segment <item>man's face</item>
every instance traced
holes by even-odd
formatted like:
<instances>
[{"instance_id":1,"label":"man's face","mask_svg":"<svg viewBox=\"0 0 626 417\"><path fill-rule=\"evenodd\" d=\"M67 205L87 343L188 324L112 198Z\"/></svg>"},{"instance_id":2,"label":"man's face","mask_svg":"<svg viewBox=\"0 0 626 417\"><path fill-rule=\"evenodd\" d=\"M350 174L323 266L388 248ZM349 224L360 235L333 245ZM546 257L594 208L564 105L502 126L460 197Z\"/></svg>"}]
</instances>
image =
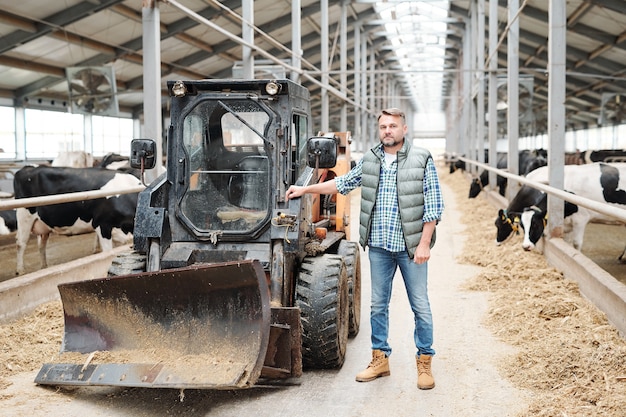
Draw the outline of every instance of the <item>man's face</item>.
<instances>
[{"instance_id":1,"label":"man's face","mask_svg":"<svg viewBox=\"0 0 626 417\"><path fill-rule=\"evenodd\" d=\"M382 114L378 122L380 140L384 147L395 147L402 143L407 130L407 125L404 124L401 116L395 116Z\"/></svg>"}]
</instances>

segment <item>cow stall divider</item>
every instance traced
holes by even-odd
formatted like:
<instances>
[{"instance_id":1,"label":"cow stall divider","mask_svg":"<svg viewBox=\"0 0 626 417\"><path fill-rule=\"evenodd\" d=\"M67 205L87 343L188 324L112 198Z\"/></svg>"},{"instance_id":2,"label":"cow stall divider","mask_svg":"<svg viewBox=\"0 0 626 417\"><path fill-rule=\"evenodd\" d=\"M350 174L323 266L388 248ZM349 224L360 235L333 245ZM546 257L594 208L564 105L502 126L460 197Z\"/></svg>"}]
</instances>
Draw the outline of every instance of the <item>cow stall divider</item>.
<instances>
[{"instance_id":1,"label":"cow stall divider","mask_svg":"<svg viewBox=\"0 0 626 417\"><path fill-rule=\"evenodd\" d=\"M562 272L565 278L578 284L580 293L606 314L608 320L615 326L622 336L626 338L626 286L612 276L579 251L574 248L560 237L543 238L543 253L550 265ZM528 180L524 177L463 157L457 157L468 164L472 164L496 174L529 186L566 201L606 215L626 224L626 210L572 194L545 184ZM503 199L496 191L486 193L488 202L498 208L504 208Z\"/></svg>"}]
</instances>

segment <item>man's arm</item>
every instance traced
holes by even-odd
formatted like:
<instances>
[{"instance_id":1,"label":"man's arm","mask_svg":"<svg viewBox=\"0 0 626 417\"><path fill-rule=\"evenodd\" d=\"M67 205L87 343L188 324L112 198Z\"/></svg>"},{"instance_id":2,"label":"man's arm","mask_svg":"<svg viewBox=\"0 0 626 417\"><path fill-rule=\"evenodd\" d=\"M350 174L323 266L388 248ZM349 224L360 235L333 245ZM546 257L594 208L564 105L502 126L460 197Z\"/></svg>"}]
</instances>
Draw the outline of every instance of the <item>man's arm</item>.
<instances>
[{"instance_id":1,"label":"man's arm","mask_svg":"<svg viewBox=\"0 0 626 417\"><path fill-rule=\"evenodd\" d=\"M339 192L336 185L335 179L331 180L306 186L298 186L294 185L290 186L286 193L286 200L299 197L307 193L322 194L335 194Z\"/></svg>"},{"instance_id":2,"label":"man's arm","mask_svg":"<svg viewBox=\"0 0 626 417\"><path fill-rule=\"evenodd\" d=\"M430 244L436 225L436 221L431 221L423 223L423 228L421 238L419 243L415 251L414 259L414 263L421 264L428 261L430 257Z\"/></svg>"}]
</instances>

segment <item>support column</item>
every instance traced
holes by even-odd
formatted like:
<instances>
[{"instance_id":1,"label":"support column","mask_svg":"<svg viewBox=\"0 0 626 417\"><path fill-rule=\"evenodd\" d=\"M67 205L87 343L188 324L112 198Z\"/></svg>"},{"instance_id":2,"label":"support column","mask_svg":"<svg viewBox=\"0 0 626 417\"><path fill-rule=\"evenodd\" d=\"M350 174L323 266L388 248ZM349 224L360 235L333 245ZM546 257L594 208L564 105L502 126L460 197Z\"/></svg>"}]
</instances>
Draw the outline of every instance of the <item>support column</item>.
<instances>
[{"instance_id":1,"label":"support column","mask_svg":"<svg viewBox=\"0 0 626 417\"><path fill-rule=\"evenodd\" d=\"M354 74L354 101L356 105L354 108L354 119L353 136L356 138L358 146L357 147L359 152L363 153L366 145L366 138L365 138L361 128L361 110L359 106L361 105L361 57L360 59L361 51L361 35L360 33L361 29L359 25L354 25L354 52L353 56Z\"/></svg>"},{"instance_id":2,"label":"support column","mask_svg":"<svg viewBox=\"0 0 626 417\"><path fill-rule=\"evenodd\" d=\"M292 15L291 19L292 35L292 67L301 70L302 53L301 40L301 0L292 0ZM295 71L291 71L291 80L295 82L300 82L300 76L299 72L294 70Z\"/></svg>"},{"instance_id":3,"label":"support column","mask_svg":"<svg viewBox=\"0 0 626 417\"><path fill-rule=\"evenodd\" d=\"M360 86L361 88L360 102L362 115L361 122L361 128L362 134L365 140L365 149L369 149L371 146L371 138L369 132L369 115L367 111L367 90L368 86L367 79L367 61L368 57L367 52L367 38L363 33L360 44L361 48L361 55L360 53L362 77Z\"/></svg>"},{"instance_id":4,"label":"support column","mask_svg":"<svg viewBox=\"0 0 626 417\"><path fill-rule=\"evenodd\" d=\"M470 128L471 98L471 56L470 52L471 46L470 37L471 27L468 21L466 22L462 48L462 86L460 90L462 95L461 120L462 131L460 133L459 153L469 157L469 144L472 132Z\"/></svg>"},{"instance_id":5,"label":"support column","mask_svg":"<svg viewBox=\"0 0 626 417\"><path fill-rule=\"evenodd\" d=\"M84 151L93 155L93 117L90 113L89 115L84 115L83 120L83 133L84 137L83 142L83 149Z\"/></svg>"},{"instance_id":6,"label":"support column","mask_svg":"<svg viewBox=\"0 0 626 417\"><path fill-rule=\"evenodd\" d=\"M321 14L321 23L320 27L321 33L320 37L321 55L321 72L322 70L321 80L322 84L321 89L321 128L324 132L329 131L329 98L327 86L329 85L329 32L328 28L329 22L329 11L328 0L320 0Z\"/></svg>"},{"instance_id":7,"label":"support column","mask_svg":"<svg viewBox=\"0 0 626 417\"><path fill-rule=\"evenodd\" d=\"M340 20L340 80L341 90L347 98L348 93L347 80L347 30L348 0L342 0L340 12L341 13ZM347 121L347 101L342 101L340 113L340 131L344 132L348 130Z\"/></svg>"},{"instance_id":8,"label":"support column","mask_svg":"<svg viewBox=\"0 0 626 417\"><path fill-rule=\"evenodd\" d=\"M25 108L22 103L21 105L15 107L15 158L19 160L26 160L26 138L25 115Z\"/></svg>"},{"instance_id":9,"label":"support column","mask_svg":"<svg viewBox=\"0 0 626 417\"><path fill-rule=\"evenodd\" d=\"M469 107L469 127L468 144L470 152L469 154L470 158L477 160L478 144L476 114L477 114L476 95L476 61L478 45L477 44L477 0L471 0L470 5L470 13L468 37L470 45L468 53L469 67L469 93L467 103ZM474 165L467 168L473 173L477 175L479 168Z\"/></svg>"},{"instance_id":10,"label":"support column","mask_svg":"<svg viewBox=\"0 0 626 417\"><path fill-rule=\"evenodd\" d=\"M254 5L253 0L242 0L242 38L247 44L254 45ZM244 44L242 47L242 79L254 79L254 75L255 71L254 66L254 58L252 52L252 48Z\"/></svg>"},{"instance_id":11,"label":"support column","mask_svg":"<svg viewBox=\"0 0 626 417\"><path fill-rule=\"evenodd\" d=\"M519 8L519 0L509 0L508 13L508 17L509 31L507 37L507 102L508 106L507 113L508 160L508 168L509 172L519 174L519 64L519 20L516 16ZM510 199L516 194L520 186L516 181L507 181L507 197Z\"/></svg>"},{"instance_id":12,"label":"support column","mask_svg":"<svg viewBox=\"0 0 626 417\"><path fill-rule=\"evenodd\" d=\"M483 164L485 161L485 97L485 56L484 52L485 38L485 0L477 0L477 41L476 56L477 68L476 77L478 84L478 90L476 102L476 128L477 142L477 160ZM489 183L495 186L496 181ZM494 160L489 160L494 162Z\"/></svg>"},{"instance_id":13,"label":"support column","mask_svg":"<svg viewBox=\"0 0 626 417\"><path fill-rule=\"evenodd\" d=\"M143 41L143 75L144 107L144 137L155 140L157 145L156 168L146 171L145 180L147 184L154 181L162 170L163 153L162 146L162 117L161 110L162 106L161 87L161 66L160 43L160 13L156 0L143 0L142 15Z\"/></svg>"},{"instance_id":14,"label":"support column","mask_svg":"<svg viewBox=\"0 0 626 417\"><path fill-rule=\"evenodd\" d=\"M551 186L560 189L564 188L564 167L565 117L565 107L566 53L566 7L565 0L549 0L548 70L548 130L549 144L548 149L549 171L549 181ZM554 196L548 195L548 210L549 216L548 231L549 237L562 237L563 233L564 208L563 201Z\"/></svg>"},{"instance_id":15,"label":"support column","mask_svg":"<svg viewBox=\"0 0 626 417\"><path fill-rule=\"evenodd\" d=\"M497 95L498 81L497 77L498 63L498 0L489 0L489 58L488 66L489 70L488 81L488 113L489 121L488 126L489 148L489 157L490 165L495 167L497 163L498 116L497 113ZM490 171L489 176L489 184L496 184L496 174Z\"/></svg>"}]
</instances>

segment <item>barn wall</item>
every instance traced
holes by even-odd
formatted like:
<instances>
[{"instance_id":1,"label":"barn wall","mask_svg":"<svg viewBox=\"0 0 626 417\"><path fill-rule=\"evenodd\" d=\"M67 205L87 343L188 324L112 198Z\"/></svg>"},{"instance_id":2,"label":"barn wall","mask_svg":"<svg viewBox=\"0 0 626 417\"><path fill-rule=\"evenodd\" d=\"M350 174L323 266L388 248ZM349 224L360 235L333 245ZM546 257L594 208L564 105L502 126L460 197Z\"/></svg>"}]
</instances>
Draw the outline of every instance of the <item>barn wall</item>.
<instances>
[{"instance_id":1,"label":"barn wall","mask_svg":"<svg viewBox=\"0 0 626 417\"><path fill-rule=\"evenodd\" d=\"M33 311L41 304L60 299L57 287L61 283L73 282L96 278L105 277L113 259L119 252L127 251L129 246L123 245L109 252L102 252L67 263L47 268L0 283L0 323L8 322Z\"/></svg>"}]
</instances>

